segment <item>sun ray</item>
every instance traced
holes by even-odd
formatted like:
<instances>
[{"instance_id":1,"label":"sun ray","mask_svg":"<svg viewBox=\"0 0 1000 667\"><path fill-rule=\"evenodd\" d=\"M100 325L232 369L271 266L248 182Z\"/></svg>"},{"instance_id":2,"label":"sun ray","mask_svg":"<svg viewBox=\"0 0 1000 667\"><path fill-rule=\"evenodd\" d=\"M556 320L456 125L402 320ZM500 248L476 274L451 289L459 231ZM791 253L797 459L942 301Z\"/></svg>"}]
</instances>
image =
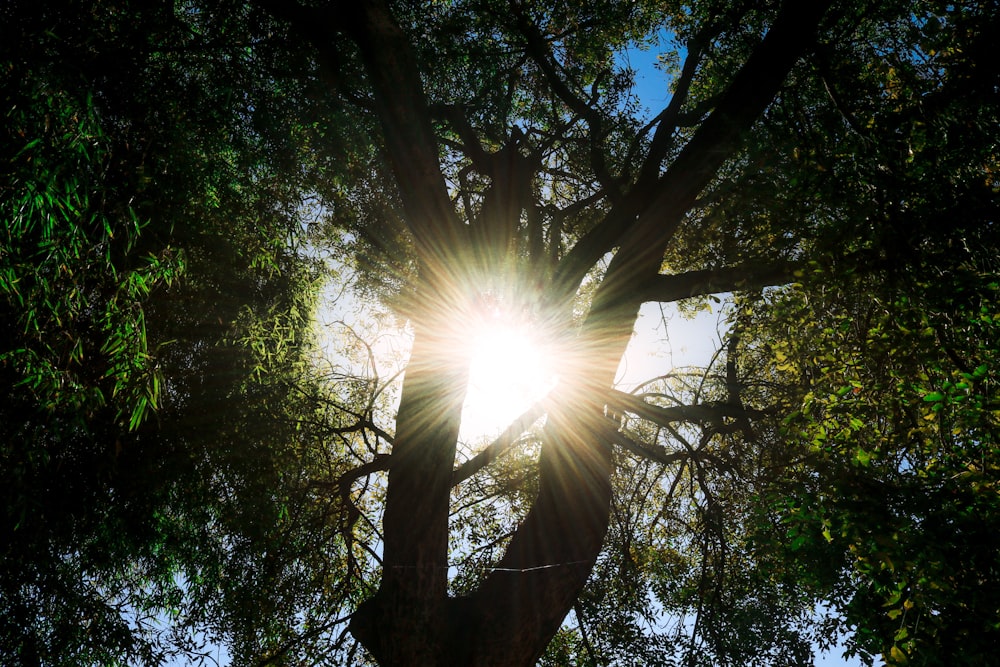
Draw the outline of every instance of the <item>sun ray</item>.
<instances>
[{"instance_id":1,"label":"sun ray","mask_svg":"<svg viewBox=\"0 0 1000 667\"><path fill-rule=\"evenodd\" d=\"M470 361L469 385L463 413L461 439L469 443L493 437L526 409L549 393L557 383L557 371L552 354L531 318L492 300L486 300L469 331L466 352Z\"/></svg>"}]
</instances>

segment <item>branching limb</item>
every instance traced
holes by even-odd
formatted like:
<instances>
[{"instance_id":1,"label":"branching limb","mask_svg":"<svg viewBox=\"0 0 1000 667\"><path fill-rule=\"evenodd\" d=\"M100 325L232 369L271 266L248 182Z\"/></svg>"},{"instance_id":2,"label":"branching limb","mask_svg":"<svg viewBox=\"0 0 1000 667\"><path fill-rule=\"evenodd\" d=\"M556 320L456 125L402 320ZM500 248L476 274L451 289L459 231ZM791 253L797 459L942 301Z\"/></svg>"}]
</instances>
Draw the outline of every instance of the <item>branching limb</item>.
<instances>
[{"instance_id":1,"label":"branching limb","mask_svg":"<svg viewBox=\"0 0 1000 667\"><path fill-rule=\"evenodd\" d=\"M461 140L460 148L471 161L476 171L485 175L491 172L491 162L488 155L483 147L477 134L469 121L465 112L462 108L455 105L438 104L431 106L431 113L446 120Z\"/></svg>"},{"instance_id":2,"label":"branching limb","mask_svg":"<svg viewBox=\"0 0 1000 667\"><path fill-rule=\"evenodd\" d=\"M693 38L687 46L688 51L681 73L676 82L675 88L668 106L651 121L650 126L656 127L645 159L640 170L639 182L653 182L658 178L660 168L673 142L673 135L679 123L681 110L687 99L694 76L702 59L704 42L703 35Z\"/></svg>"},{"instance_id":3,"label":"branching limb","mask_svg":"<svg viewBox=\"0 0 1000 667\"><path fill-rule=\"evenodd\" d=\"M635 187L624 199L624 203L588 232L565 257L555 277L556 284L564 290L575 290L591 267L618 245L617 261L610 268L628 277L621 286L609 285L608 300L619 302L625 298L624 283L633 289L635 275L646 273L645 267L658 267L666 246L699 194L715 175L720 167L742 147L741 137L752 126L778 93L788 73L799 58L812 44L815 29L829 4L829 0L819 0L810 3L786 2L764 39L735 76L715 107L667 170L655 183ZM638 211L637 201L644 203Z\"/></svg>"},{"instance_id":4,"label":"branching limb","mask_svg":"<svg viewBox=\"0 0 1000 667\"><path fill-rule=\"evenodd\" d=\"M611 437L612 443L637 456L665 466L680 463L689 465L693 462L700 468L706 461L718 468L727 470L731 468L719 457L702 447L693 447L673 429L668 429L676 440L682 444L684 448L680 450L669 450L662 446L635 440L620 432L614 433Z\"/></svg>"},{"instance_id":5,"label":"branching limb","mask_svg":"<svg viewBox=\"0 0 1000 667\"><path fill-rule=\"evenodd\" d=\"M608 169L602 146L604 137L603 120L599 111L587 101L572 91L566 81L557 69L557 64L543 36L535 25L529 20L521 6L517 3L514 10L517 21L518 29L525 38L529 57L540 69L557 97L575 113L585 119L590 129L589 138L591 165L600 183L613 197L616 193L615 179Z\"/></svg>"},{"instance_id":6,"label":"branching limb","mask_svg":"<svg viewBox=\"0 0 1000 667\"><path fill-rule=\"evenodd\" d=\"M655 406L646 402L641 397L612 389L608 406L616 412L629 412L665 428L674 423L683 422L692 423L719 422L725 418L758 418L770 414L770 410L758 410L722 403L707 403L695 405L682 405L670 407Z\"/></svg>"},{"instance_id":7,"label":"branching limb","mask_svg":"<svg viewBox=\"0 0 1000 667\"><path fill-rule=\"evenodd\" d=\"M578 621L578 625L585 650L590 659L590 663L595 665L600 664L598 657L589 638L589 634L586 629L584 615L583 617L582 608L578 601L574 606L574 611Z\"/></svg>"},{"instance_id":8,"label":"branching limb","mask_svg":"<svg viewBox=\"0 0 1000 667\"><path fill-rule=\"evenodd\" d=\"M456 485L466 480L491 463L508 450L516 443L518 438L536 421L546 413L542 403L536 403L517 418L502 432L500 436L477 455L454 470L452 477L452 486Z\"/></svg>"},{"instance_id":9,"label":"branching limb","mask_svg":"<svg viewBox=\"0 0 1000 667\"><path fill-rule=\"evenodd\" d=\"M313 486L335 490L353 509L357 511L350 499L349 495L353 485L357 480L374 473L388 470L391 460L391 454L378 454L372 460L345 472L334 482L327 482L319 481L313 482Z\"/></svg>"},{"instance_id":10,"label":"branching limb","mask_svg":"<svg viewBox=\"0 0 1000 667\"><path fill-rule=\"evenodd\" d=\"M638 456L663 465L669 465L682 461L686 461L690 459L689 451L669 451L664 447L635 440L620 432L615 432L611 441L629 452Z\"/></svg>"},{"instance_id":11,"label":"branching limb","mask_svg":"<svg viewBox=\"0 0 1000 667\"><path fill-rule=\"evenodd\" d=\"M671 302L697 296L744 290L759 290L765 287L782 285L795 281L795 272L801 270L802 264L797 262L784 261L774 263L768 266L736 266L701 270L672 275L659 274L649 281L642 290L643 301Z\"/></svg>"}]
</instances>

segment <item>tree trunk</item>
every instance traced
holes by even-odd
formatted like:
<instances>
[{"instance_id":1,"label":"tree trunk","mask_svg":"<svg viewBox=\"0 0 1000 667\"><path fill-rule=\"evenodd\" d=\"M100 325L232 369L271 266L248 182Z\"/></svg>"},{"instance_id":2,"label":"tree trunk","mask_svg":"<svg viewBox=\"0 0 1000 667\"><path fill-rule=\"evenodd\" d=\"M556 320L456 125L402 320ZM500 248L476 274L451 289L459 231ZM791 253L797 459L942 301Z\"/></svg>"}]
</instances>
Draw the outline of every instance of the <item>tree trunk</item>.
<instances>
[{"instance_id":1,"label":"tree trunk","mask_svg":"<svg viewBox=\"0 0 1000 667\"><path fill-rule=\"evenodd\" d=\"M383 573L379 592L355 614L350 630L383 665L437 665L448 640L447 631L450 624L444 614L447 597L448 518L452 475L467 377L463 362L455 357L456 341L436 339L432 331L418 330L405 376L391 458L383 524Z\"/></svg>"},{"instance_id":2,"label":"tree trunk","mask_svg":"<svg viewBox=\"0 0 1000 667\"><path fill-rule=\"evenodd\" d=\"M455 617L459 622L453 630L454 646L462 651L456 664L480 667L529 666L537 662L580 593L599 554L608 525L611 502L612 451L606 433L609 423L602 413L587 415L570 401L562 414L550 412L540 462L539 494L499 564L473 594L454 603Z\"/></svg>"}]
</instances>

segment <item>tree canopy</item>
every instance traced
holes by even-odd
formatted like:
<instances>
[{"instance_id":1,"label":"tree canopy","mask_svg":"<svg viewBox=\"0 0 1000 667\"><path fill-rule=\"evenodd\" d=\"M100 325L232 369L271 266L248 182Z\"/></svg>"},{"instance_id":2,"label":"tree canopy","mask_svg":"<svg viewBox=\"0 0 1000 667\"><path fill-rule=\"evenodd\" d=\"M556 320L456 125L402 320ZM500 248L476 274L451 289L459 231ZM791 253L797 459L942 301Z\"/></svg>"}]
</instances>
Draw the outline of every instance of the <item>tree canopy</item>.
<instances>
[{"instance_id":1,"label":"tree canopy","mask_svg":"<svg viewBox=\"0 0 1000 667\"><path fill-rule=\"evenodd\" d=\"M17 0L0 7L2 106L0 300L3 517L0 564L0 655L23 664L161 664L170 657L241 664L602 665L803 665L838 642L867 664L983 664L1000 629L997 358L1000 67L991 55L1000 24L996 2L905 1L551 3L517 0L312 2L242 1L31 3ZM493 440L470 442L463 433L474 330L515 321L533 332L559 382ZM620 370L644 304L694 311L722 302L726 326L716 355L701 368L678 368L624 385ZM329 335L316 327L325 293L346 316ZM633 70L629 55L656 53L657 74ZM640 77L656 80L657 94L640 93Z\"/></svg>"}]
</instances>

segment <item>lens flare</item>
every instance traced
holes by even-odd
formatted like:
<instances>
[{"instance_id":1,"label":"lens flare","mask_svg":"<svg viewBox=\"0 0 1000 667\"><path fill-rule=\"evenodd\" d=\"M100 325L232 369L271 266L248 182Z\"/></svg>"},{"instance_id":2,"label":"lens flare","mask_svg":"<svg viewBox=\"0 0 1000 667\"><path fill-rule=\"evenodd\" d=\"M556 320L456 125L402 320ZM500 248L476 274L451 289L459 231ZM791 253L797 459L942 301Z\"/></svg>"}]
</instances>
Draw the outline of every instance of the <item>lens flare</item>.
<instances>
[{"instance_id":1,"label":"lens flare","mask_svg":"<svg viewBox=\"0 0 1000 667\"><path fill-rule=\"evenodd\" d=\"M467 351L470 361L470 376L467 396L463 411L461 439L466 442L493 437L525 410L550 392L556 384L557 378L552 361L540 334L532 325L530 318L523 317L499 307L491 307L478 318L470 332Z\"/></svg>"}]
</instances>

